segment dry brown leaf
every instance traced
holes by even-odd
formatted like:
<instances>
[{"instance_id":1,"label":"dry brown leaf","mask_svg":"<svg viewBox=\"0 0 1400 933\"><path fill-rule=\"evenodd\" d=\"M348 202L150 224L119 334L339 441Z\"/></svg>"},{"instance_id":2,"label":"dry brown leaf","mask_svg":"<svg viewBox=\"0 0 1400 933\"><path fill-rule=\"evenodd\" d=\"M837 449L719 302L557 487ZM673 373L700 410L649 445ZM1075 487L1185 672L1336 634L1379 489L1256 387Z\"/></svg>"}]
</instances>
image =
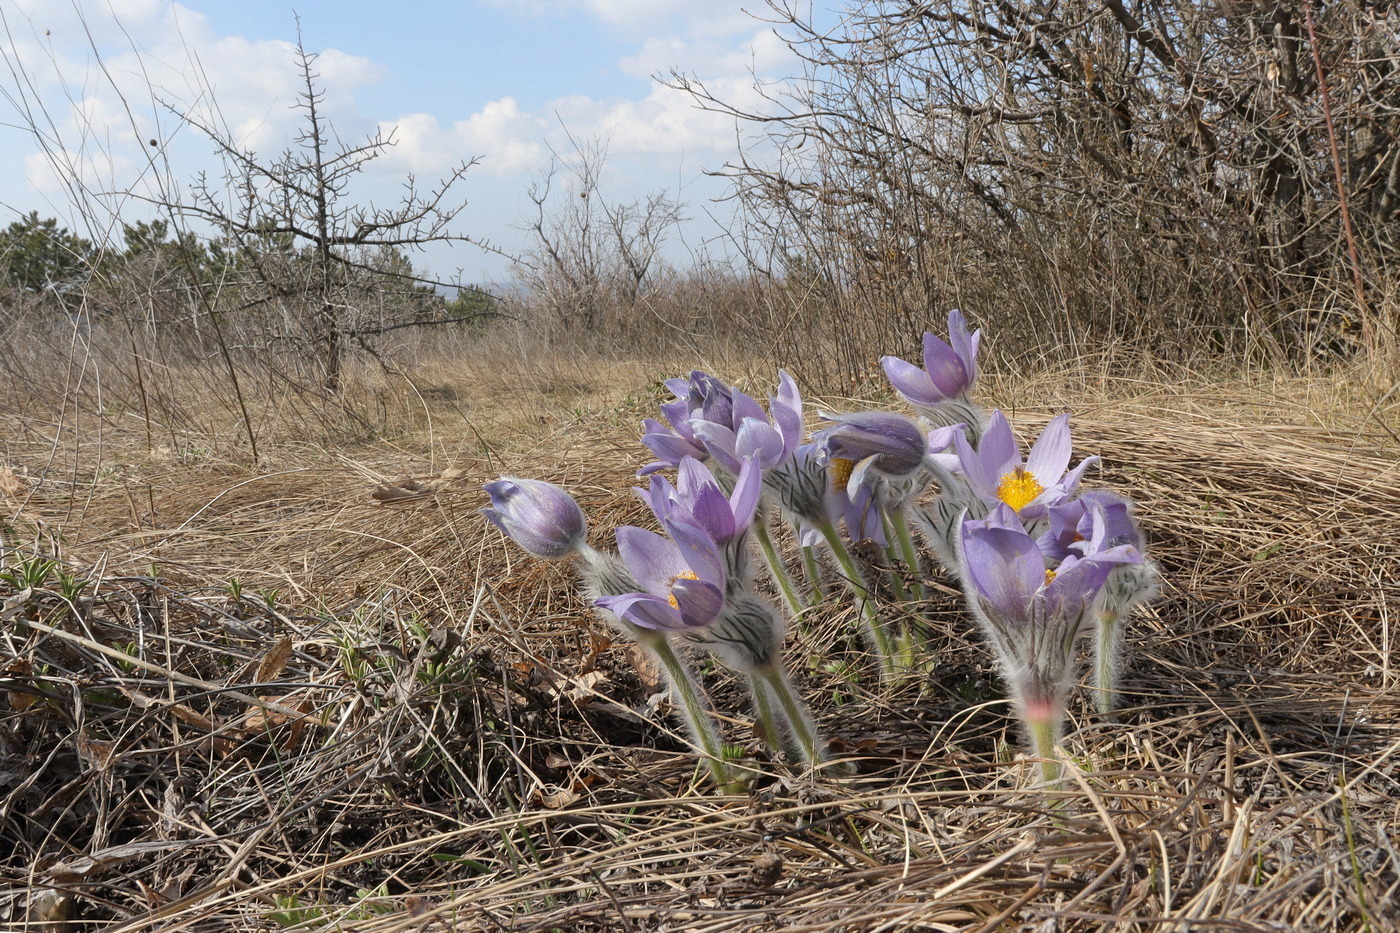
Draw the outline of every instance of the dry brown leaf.
<instances>
[{"instance_id":1,"label":"dry brown leaf","mask_svg":"<svg viewBox=\"0 0 1400 933\"><path fill-rule=\"evenodd\" d=\"M411 498L415 495L413 492L406 490L395 484L385 482L378 485L371 493L371 498L381 501L388 501Z\"/></svg>"},{"instance_id":2,"label":"dry brown leaf","mask_svg":"<svg viewBox=\"0 0 1400 933\"><path fill-rule=\"evenodd\" d=\"M10 467L0 467L0 494L12 497L17 497L26 490L25 484L13 471Z\"/></svg>"},{"instance_id":3,"label":"dry brown leaf","mask_svg":"<svg viewBox=\"0 0 1400 933\"><path fill-rule=\"evenodd\" d=\"M293 643L291 638L284 636L265 654L258 666L255 683L263 683L276 679L283 671L292 654Z\"/></svg>"},{"instance_id":4,"label":"dry brown leaf","mask_svg":"<svg viewBox=\"0 0 1400 933\"><path fill-rule=\"evenodd\" d=\"M628 645L628 654L632 664L639 678L648 690L654 692L661 688L665 683L662 670L652 655L638 644L633 643Z\"/></svg>"},{"instance_id":5,"label":"dry brown leaf","mask_svg":"<svg viewBox=\"0 0 1400 933\"><path fill-rule=\"evenodd\" d=\"M581 674L577 677L568 678L566 682L566 688L563 692L564 696L576 702L587 702L598 692L596 688L607 681L607 675L597 670Z\"/></svg>"},{"instance_id":6,"label":"dry brown leaf","mask_svg":"<svg viewBox=\"0 0 1400 933\"><path fill-rule=\"evenodd\" d=\"M8 705L14 710L19 711L27 709L35 704L40 698L39 694L15 687L6 691ZM6 663L0 671L21 680L26 679L32 676L32 665L29 659L24 657L17 657Z\"/></svg>"},{"instance_id":7,"label":"dry brown leaf","mask_svg":"<svg viewBox=\"0 0 1400 933\"><path fill-rule=\"evenodd\" d=\"M175 703L170 705L170 710L174 716L189 725L211 732L218 728L217 722L182 704Z\"/></svg>"},{"instance_id":8,"label":"dry brown leaf","mask_svg":"<svg viewBox=\"0 0 1400 933\"><path fill-rule=\"evenodd\" d=\"M80 758L96 771L105 771L110 765L117 745L116 741L91 739L84 736L77 736L77 748Z\"/></svg>"},{"instance_id":9,"label":"dry brown leaf","mask_svg":"<svg viewBox=\"0 0 1400 933\"><path fill-rule=\"evenodd\" d=\"M588 635L589 641L589 649L581 665L581 671L590 672L595 669L598 657L613 644L612 640L605 635L589 631Z\"/></svg>"},{"instance_id":10,"label":"dry brown leaf","mask_svg":"<svg viewBox=\"0 0 1400 933\"><path fill-rule=\"evenodd\" d=\"M581 799L581 795L574 791L566 788L557 788L553 793L539 793L537 803L546 809L557 810L571 805Z\"/></svg>"},{"instance_id":11,"label":"dry brown leaf","mask_svg":"<svg viewBox=\"0 0 1400 933\"><path fill-rule=\"evenodd\" d=\"M299 741L306 722L305 717L294 717L275 710L264 708L254 708L249 710L238 726L238 730L245 740L265 735L275 729L290 724L286 738L280 745L288 750ZM310 698L303 698L298 704L292 704L290 695L265 695L259 697L263 702L283 706L289 706L303 713L309 713L311 709Z\"/></svg>"}]
</instances>

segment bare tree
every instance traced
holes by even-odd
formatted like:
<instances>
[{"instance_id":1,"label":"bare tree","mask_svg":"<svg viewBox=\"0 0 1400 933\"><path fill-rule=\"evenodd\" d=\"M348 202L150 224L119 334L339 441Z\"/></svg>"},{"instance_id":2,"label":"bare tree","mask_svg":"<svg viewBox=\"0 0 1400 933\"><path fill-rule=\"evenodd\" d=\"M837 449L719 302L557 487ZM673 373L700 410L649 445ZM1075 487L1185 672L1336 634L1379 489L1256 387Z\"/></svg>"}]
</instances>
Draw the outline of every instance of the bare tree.
<instances>
[{"instance_id":1,"label":"bare tree","mask_svg":"<svg viewBox=\"0 0 1400 933\"><path fill-rule=\"evenodd\" d=\"M567 332L596 332L607 309L633 310L656 274L661 249L682 218L683 206L663 190L626 203L611 203L601 181L607 161L606 145L596 141L575 147L574 155L562 167L557 163L527 191L535 211L525 227L534 239L534 248L517 262L524 284Z\"/></svg>"},{"instance_id":2,"label":"bare tree","mask_svg":"<svg viewBox=\"0 0 1400 933\"><path fill-rule=\"evenodd\" d=\"M343 145L325 116L315 54L307 51L299 36L295 55L303 84L297 102L304 123L293 147L271 162L240 148L214 127L185 113L180 116L211 139L232 167L225 186L237 193L233 200L201 179L192 199L168 206L180 214L205 220L219 232L237 258L239 311L273 310L295 347L309 348L318 365L320 382L332 390L340 385L345 354L352 341L367 347L364 338L404 327L454 323L462 318L445 314L445 302L431 290L447 283L421 277L402 254L435 242L474 242L470 237L453 233L453 222L465 204L452 199L453 188L478 160L463 161L429 191L420 191L410 175L400 204L392 208L365 207L350 198L350 183L368 164L395 144L391 136L377 133L358 145ZM386 292L416 296L417 302L384 302ZM381 312L390 305L400 313L387 319Z\"/></svg>"}]
</instances>

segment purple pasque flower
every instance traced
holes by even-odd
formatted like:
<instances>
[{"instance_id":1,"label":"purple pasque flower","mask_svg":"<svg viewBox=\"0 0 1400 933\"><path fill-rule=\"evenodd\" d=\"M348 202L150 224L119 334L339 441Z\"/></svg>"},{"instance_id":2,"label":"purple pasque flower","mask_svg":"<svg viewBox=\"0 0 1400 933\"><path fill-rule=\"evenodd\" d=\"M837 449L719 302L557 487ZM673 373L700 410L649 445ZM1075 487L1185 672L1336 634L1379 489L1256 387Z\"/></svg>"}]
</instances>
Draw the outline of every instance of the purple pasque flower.
<instances>
[{"instance_id":1,"label":"purple pasque flower","mask_svg":"<svg viewBox=\"0 0 1400 933\"><path fill-rule=\"evenodd\" d=\"M719 482L707 467L697 459L687 457L680 461L676 487L660 474L652 474L649 490L636 489L664 527L673 522L698 526L725 554L730 588L742 587L750 581L747 533L753 522L762 490L762 472L754 456L743 459L731 492L727 497Z\"/></svg>"},{"instance_id":2,"label":"purple pasque flower","mask_svg":"<svg viewBox=\"0 0 1400 933\"><path fill-rule=\"evenodd\" d=\"M693 403L697 408L703 405L703 399L694 396L691 389L693 380L698 377L711 378L695 370L690 379L676 378L666 380L664 384L673 393L673 399L661 405L661 412L667 423L650 418L644 419L642 441L658 459L646 465L638 472L638 476L647 476L669 467L676 467L685 456L701 460L708 456L704 446L698 441L690 424Z\"/></svg>"},{"instance_id":3,"label":"purple pasque flower","mask_svg":"<svg viewBox=\"0 0 1400 933\"><path fill-rule=\"evenodd\" d=\"M965 318L959 310L953 308L948 317L950 344L926 331L923 340L923 369L895 356L883 356L881 363L892 386L904 400L935 424L966 423L978 435L985 420L984 412L969 399L977 374L976 358L981 336L981 330L969 335Z\"/></svg>"},{"instance_id":4,"label":"purple pasque flower","mask_svg":"<svg viewBox=\"0 0 1400 933\"><path fill-rule=\"evenodd\" d=\"M1143 556L1132 545L1120 545L1085 555L1070 554L1057 564L1049 561L1035 538L1028 534L1016 513L1008 505L998 504L985 519L964 521L961 532L961 572L968 601L992 642L1013 689L1020 690L1032 682L1065 683L1074 654L1074 640L1085 621L1085 616L1116 566L1143 563Z\"/></svg>"},{"instance_id":5,"label":"purple pasque flower","mask_svg":"<svg viewBox=\"0 0 1400 933\"><path fill-rule=\"evenodd\" d=\"M975 451L964 435L954 435L954 442L964 478L971 493L987 505L1001 503L1008 506L1024 520L1031 521L1044 517L1049 505L1066 500L1077 490L1084 471L1100 459L1096 456L1086 458L1066 473L1071 458L1072 447L1067 414L1056 417L1046 427L1033 446L1027 459L1023 462L1017 441L1003 413L994 411Z\"/></svg>"},{"instance_id":6,"label":"purple pasque flower","mask_svg":"<svg viewBox=\"0 0 1400 933\"><path fill-rule=\"evenodd\" d=\"M901 508L926 486L931 475L924 469L928 440L917 423L903 415L887 412L866 412L838 415L823 412L820 417L835 424L818 432L814 438L822 447L834 477L844 480L848 497L855 501L861 487L868 486L874 495L876 505L883 509Z\"/></svg>"},{"instance_id":7,"label":"purple pasque flower","mask_svg":"<svg viewBox=\"0 0 1400 933\"><path fill-rule=\"evenodd\" d=\"M544 481L512 477L503 477L484 486L491 500L491 507L480 510L492 523L530 554L545 559L560 559L585 546L587 526L583 512L574 499L560 487Z\"/></svg>"},{"instance_id":8,"label":"purple pasque flower","mask_svg":"<svg viewBox=\"0 0 1400 933\"><path fill-rule=\"evenodd\" d=\"M761 468L771 469L789 460L801 442L803 430L802 399L796 384L788 372L779 370L779 393L769 399L769 413L752 398L736 388L725 386L727 405L715 404L692 415L690 426L699 441L719 464L732 473L737 473L740 464L745 458L756 457Z\"/></svg>"},{"instance_id":9,"label":"purple pasque flower","mask_svg":"<svg viewBox=\"0 0 1400 933\"><path fill-rule=\"evenodd\" d=\"M1124 544L1130 545L1143 552L1142 536L1132 513L1132 502L1125 497L1105 490L1088 490L1074 498L1049 506L1046 513L1047 527L1037 540L1048 560L1057 562L1072 554L1086 555Z\"/></svg>"},{"instance_id":10,"label":"purple pasque flower","mask_svg":"<svg viewBox=\"0 0 1400 933\"><path fill-rule=\"evenodd\" d=\"M948 321L951 344L926 331L923 338L923 369L894 356L886 356L881 359L881 364L897 393L913 406L934 406L968 394L977 377L976 357L981 337L981 330L969 335L965 318L958 309L949 311Z\"/></svg>"},{"instance_id":11,"label":"purple pasque flower","mask_svg":"<svg viewBox=\"0 0 1400 933\"><path fill-rule=\"evenodd\" d=\"M687 631L708 625L719 615L725 604L726 571L724 558L715 542L698 526L677 520L666 525L671 538L634 526L621 526L615 532L619 553L628 570L641 586L641 592L599 596L594 603L633 625L657 631Z\"/></svg>"}]
</instances>

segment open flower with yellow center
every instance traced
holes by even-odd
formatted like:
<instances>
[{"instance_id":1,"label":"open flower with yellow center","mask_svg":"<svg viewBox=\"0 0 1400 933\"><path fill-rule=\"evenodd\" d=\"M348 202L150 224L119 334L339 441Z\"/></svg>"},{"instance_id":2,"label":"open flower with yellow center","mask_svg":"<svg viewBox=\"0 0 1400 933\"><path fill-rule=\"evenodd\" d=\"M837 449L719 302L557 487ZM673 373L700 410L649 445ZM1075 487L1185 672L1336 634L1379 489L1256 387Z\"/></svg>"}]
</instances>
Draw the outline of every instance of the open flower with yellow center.
<instances>
[{"instance_id":1,"label":"open flower with yellow center","mask_svg":"<svg viewBox=\"0 0 1400 933\"><path fill-rule=\"evenodd\" d=\"M1078 489L1084 470L1098 462L1098 457L1089 457L1067 472L1071 457L1072 447L1067 415L1058 416L1048 424L1023 462L1018 443L1003 413L996 411L992 415L976 450L962 433L954 435L953 440L961 467L961 474L970 492L988 507L1003 503L1024 520L1031 521L1045 517L1050 506L1068 499Z\"/></svg>"},{"instance_id":2,"label":"open flower with yellow center","mask_svg":"<svg viewBox=\"0 0 1400 933\"><path fill-rule=\"evenodd\" d=\"M635 626L656 631L685 631L701 628L713 622L725 605L726 567L722 551L702 528L683 521L666 522L669 538L635 526L621 526L615 531L619 553L628 570L641 586L641 591L617 595L601 595L595 603Z\"/></svg>"}]
</instances>

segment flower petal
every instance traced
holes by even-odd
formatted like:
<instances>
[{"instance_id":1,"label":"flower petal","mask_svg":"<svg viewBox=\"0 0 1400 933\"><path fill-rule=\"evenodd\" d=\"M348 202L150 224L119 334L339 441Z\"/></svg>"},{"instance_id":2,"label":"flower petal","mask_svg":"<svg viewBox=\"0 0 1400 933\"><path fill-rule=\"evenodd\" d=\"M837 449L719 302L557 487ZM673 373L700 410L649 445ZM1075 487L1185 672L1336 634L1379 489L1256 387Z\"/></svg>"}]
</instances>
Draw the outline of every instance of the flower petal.
<instances>
[{"instance_id":1,"label":"flower petal","mask_svg":"<svg viewBox=\"0 0 1400 933\"><path fill-rule=\"evenodd\" d=\"M970 380L966 367L953 347L930 332L926 332L923 341L923 354L925 367L929 378L936 387L943 398L952 398L966 392L970 384Z\"/></svg>"},{"instance_id":2,"label":"flower petal","mask_svg":"<svg viewBox=\"0 0 1400 933\"><path fill-rule=\"evenodd\" d=\"M1045 583L1045 562L1040 550L1035 541L1022 531L973 521L964 523L962 534L963 572L976 594L994 607L1002 618L1008 622L1026 624L1032 622L1035 598Z\"/></svg>"},{"instance_id":3,"label":"flower petal","mask_svg":"<svg viewBox=\"0 0 1400 933\"><path fill-rule=\"evenodd\" d=\"M615 596L603 596L594 601L597 606L613 613L625 621L642 628L661 631L673 631L684 630L687 626L682 614L665 599L646 593L634 593Z\"/></svg>"},{"instance_id":4,"label":"flower petal","mask_svg":"<svg viewBox=\"0 0 1400 933\"><path fill-rule=\"evenodd\" d=\"M944 397L927 373L923 369L895 356L884 356L881 360L881 364L892 386L898 394L911 404L933 405L944 400Z\"/></svg>"},{"instance_id":5,"label":"flower petal","mask_svg":"<svg viewBox=\"0 0 1400 933\"><path fill-rule=\"evenodd\" d=\"M1026 468L1040 483L1042 487L1048 488L1060 482L1069 463L1072 453L1072 443L1068 424L1069 414L1062 414L1051 421L1034 444L1026 463Z\"/></svg>"},{"instance_id":6,"label":"flower petal","mask_svg":"<svg viewBox=\"0 0 1400 933\"><path fill-rule=\"evenodd\" d=\"M690 569L677 545L661 535L636 526L621 526L616 529L615 536L619 553L627 567L643 588L654 595L667 596L670 591L670 580Z\"/></svg>"}]
</instances>

